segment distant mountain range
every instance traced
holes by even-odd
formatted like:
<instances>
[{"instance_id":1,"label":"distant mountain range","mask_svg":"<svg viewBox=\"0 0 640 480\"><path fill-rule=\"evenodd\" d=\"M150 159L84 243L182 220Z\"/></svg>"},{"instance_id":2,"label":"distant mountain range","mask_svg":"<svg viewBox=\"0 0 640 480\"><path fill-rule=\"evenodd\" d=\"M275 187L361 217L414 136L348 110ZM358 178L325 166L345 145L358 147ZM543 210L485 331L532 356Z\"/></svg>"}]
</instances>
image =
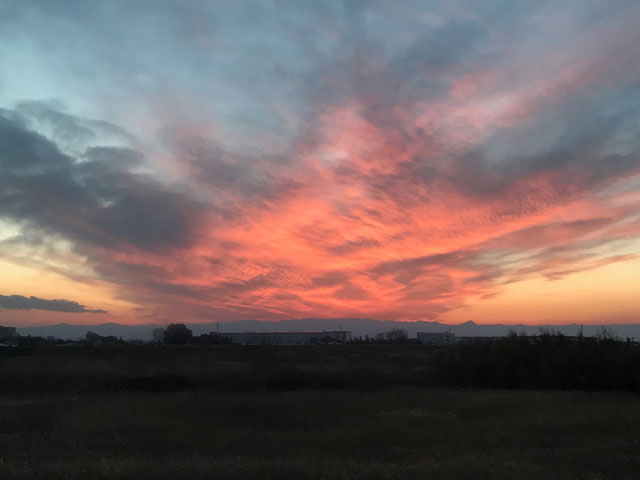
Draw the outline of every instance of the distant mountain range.
<instances>
[{"instance_id":1,"label":"distant mountain range","mask_svg":"<svg viewBox=\"0 0 640 480\"><path fill-rule=\"evenodd\" d=\"M512 331L535 334L544 329L560 332L567 335L576 335L581 328L580 324L554 325L533 325L517 324L513 325L497 324L478 324L472 321L454 325L437 322L421 321L415 322L380 321L367 318L347 318L337 319L315 318L304 318L276 322L252 320L214 323L186 324L195 335L218 331L223 332L266 331L287 331L296 330L303 331L336 330L341 329L351 331L354 336L370 336L396 328L402 328L408 331L409 337L415 337L417 332L441 332L450 331L458 336L503 336ZM130 340L134 339L151 340L153 329L167 326L152 324L130 325L111 323L95 325L73 325L62 323L48 326L19 327L17 332L21 335L52 336L65 339L77 339L83 337L89 331L105 336L111 335ZM608 331L621 338L633 337L640 340L640 324L615 324L605 326ZM589 336L595 335L603 328L598 325L583 325L583 334Z\"/></svg>"}]
</instances>

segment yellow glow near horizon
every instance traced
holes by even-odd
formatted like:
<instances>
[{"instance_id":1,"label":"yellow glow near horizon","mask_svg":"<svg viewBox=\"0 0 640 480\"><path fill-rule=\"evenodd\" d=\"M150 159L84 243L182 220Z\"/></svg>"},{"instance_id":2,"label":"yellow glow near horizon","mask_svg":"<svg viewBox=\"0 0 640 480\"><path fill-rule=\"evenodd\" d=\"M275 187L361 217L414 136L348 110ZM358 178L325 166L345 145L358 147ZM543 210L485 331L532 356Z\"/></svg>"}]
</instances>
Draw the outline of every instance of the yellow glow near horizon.
<instances>
[{"instance_id":1,"label":"yellow glow near horizon","mask_svg":"<svg viewBox=\"0 0 640 480\"><path fill-rule=\"evenodd\" d=\"M493 298L469 300L466 307L450 312L441 320L452 323L458 323L470 320L480 323L498 323L513 324L517 323L540 324L592 323L599 324L640 322L637 281L640 270L639 258L569 275L559 280L548 280L544 278L534 278L506 285ZM88 323L110 321L128 323L135 305L117 298L115 288L107 284L77 282L51 271L42 271L32 267L11 263L0 259L0 294L32 296L48 299L80 299L88 308L109 310L111 319L92 316ZM66 314L34 313L34 319L49 318L55 322L68 320L59 318ZM73 321L82 323L88 316L83 313L82 317L72 314Z\"/></svg>"},{"instance_id":2,"label":"yellow glow near horizon","mask_svg":"<svg viewBox=\"0 0 640 480\"><path fill-rule=\"evenodd\" d=\"M114 288L102 282L91 283L75 281L55 272L9 262L0 258L0 295L13 295L34 296L46 299L67 299L84 304L91 309L103 309L115 314L124 314L135 306L129 302L116 298Z\"/></svg>"},{"instance_id":3,"label":"yellow glow near horizon","mask_svg":"<svg viewBox=\"0 0 640 480\"><path fill-rule=\"evenodd\" d=\"M557 280L548 280L544 278L534 278L506 285L492 298L469 301L466 308L459 309L448 314L446 320L455 323L472 320L478 323L524 323L539 324L592 323L599 324L640 322L640 305L638 301L638 281L640 277L640 258L627 261L614 263L591 270L572 274Z\"/></svg>"}]
</instances>

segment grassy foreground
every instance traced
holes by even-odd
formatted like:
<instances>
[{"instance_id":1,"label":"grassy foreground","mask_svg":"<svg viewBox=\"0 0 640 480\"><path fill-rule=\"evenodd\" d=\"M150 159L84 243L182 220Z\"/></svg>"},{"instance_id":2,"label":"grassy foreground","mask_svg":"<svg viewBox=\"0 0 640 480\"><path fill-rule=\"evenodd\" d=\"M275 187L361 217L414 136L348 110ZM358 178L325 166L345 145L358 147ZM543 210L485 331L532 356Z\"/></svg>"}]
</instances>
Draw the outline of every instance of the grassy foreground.
<instances>
[{"instance_id":1,"label":"grassy foreground","mask_svg":"<svg viewBox=\"0 0 640 480\"><path fill-rule=\"evenodd\" d=\"M268 348L239 346L166 348L5 348L0 354L0 479L123 479L160 478L215 479L252 478L305 479L637 479L640 471L640 397L624 392L562 392L446 389L424 386L433 353L421 346L367 345Z\"/></svg>"},{"instance_id":2,"label":"grassy foreground","mask_svg":"<svg viewBox=\"0 0 640 480\"><path fill-rule=\"evenodd\" d=\"M640 404L636 398L624 394L496 391L491 392L414 389L409 388L383 392L307 391L242 394L190 392L164 394L122 393L23 397L0 399L0 479L43 478L280 478L375 479L381 478L424 479L636 479L640 468Z\"/></svg>"}]
</instances>

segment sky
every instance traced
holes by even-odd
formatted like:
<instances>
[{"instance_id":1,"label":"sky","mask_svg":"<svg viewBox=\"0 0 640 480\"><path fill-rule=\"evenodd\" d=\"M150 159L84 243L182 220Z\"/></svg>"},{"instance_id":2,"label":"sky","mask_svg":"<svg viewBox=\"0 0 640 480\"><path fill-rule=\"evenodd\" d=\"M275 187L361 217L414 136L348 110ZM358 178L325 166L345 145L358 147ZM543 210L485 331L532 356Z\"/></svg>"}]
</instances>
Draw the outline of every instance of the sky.
<instances>
[{"instance_id":1,"label":"sky","mask_svg":"<svg viewBox=\"0 0 640 480\"><path fill-rule=\"evenodd\" d=\"M20 326L50 324L153 323L365 317L383 320L497 323L640 323L640 3L634 0L558 0L338 1L0 0L0 324Z\"/></svg>"}]
</instances>

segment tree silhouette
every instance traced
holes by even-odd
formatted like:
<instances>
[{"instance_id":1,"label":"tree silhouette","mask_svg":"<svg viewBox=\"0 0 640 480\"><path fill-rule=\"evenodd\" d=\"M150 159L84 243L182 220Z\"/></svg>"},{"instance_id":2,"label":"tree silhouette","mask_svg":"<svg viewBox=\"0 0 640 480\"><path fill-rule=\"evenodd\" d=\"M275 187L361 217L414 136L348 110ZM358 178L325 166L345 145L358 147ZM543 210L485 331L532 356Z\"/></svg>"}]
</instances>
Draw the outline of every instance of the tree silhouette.
<instances>
[{"instance_id":1,"label":"tree silhouette","mask_svg":"<svg viewBox=\"0 0 640 480\"><path fill-rule=\"evenodd\" d=\"M165 344L178 345L182 345L188 343L191 339L193 335L191 330L184 324L180 323L178 324L171 324L167 326L163 333L163 341Z\"/></svg>"},{"instance_id":2,"label":"tree silhouette","mask_svg":"<svg viewBox=\"0 0 640 480\"><path fill-rule=\"evenodd\" d=\"M391 343L403 343L407 342L408 338L408 334L407 330L399 328L394 328L386 333L386 340Z\"/></svg>"}]
</instances>

